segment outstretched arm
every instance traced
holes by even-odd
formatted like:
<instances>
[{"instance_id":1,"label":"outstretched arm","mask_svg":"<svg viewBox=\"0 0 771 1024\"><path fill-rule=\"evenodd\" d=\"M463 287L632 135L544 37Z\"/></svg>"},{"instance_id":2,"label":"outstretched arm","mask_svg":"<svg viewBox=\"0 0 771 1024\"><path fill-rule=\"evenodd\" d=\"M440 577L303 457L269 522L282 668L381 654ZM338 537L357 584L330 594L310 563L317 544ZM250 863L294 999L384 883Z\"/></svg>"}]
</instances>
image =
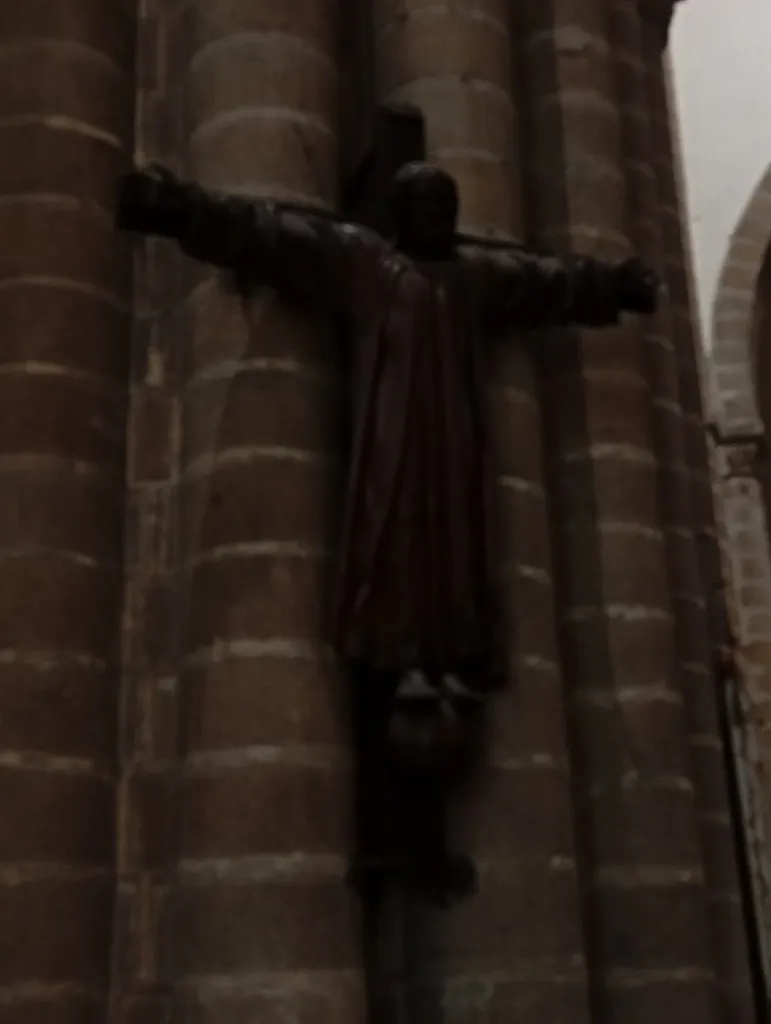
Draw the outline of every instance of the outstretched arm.
<instances>
[{"instance_id":1,"label":"outstretched arm","mask_svg":"<svg viewBox=\"0 0 771 1024\"><path fill-rule=\"evenodd\" d=\"M650 315L656 311L659 282L657 276L636 260L629 260L616 264L608 264L589 257L569 256L560 258L540 256L525 251L493 254L477 250L470 258L478 281L483 310L492 325L501 328L508 326L530 329L564 326L605 327L617 323L622 311Z\"/></svg>"},{"instance_id":2,"label":"outstretched arm","mask_svg":"<svg viewBox=\"0 0 771 1024\"><path fill-rule=\"evenodd\" d=\"M286 212L268 202L211 192L194 183L182 183L164 168L154 167L146 170L134 171L122 180L118 204L118 226L122 229L174 239L191 258L231 271L241 285L266 284L297 300L322 305L330 311L345 312L352 280L358 237L355 229L335 224L322 218Z\"/></svg>"}]
</instances>

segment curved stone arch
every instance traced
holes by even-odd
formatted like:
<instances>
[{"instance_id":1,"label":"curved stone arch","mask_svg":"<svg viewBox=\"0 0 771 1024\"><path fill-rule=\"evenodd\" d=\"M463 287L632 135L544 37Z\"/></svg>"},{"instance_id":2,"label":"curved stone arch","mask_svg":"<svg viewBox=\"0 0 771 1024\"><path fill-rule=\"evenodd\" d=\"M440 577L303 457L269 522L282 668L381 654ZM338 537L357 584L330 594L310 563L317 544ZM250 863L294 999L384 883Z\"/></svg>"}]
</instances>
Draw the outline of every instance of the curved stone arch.
<instances>
[{"instance_id":1,"label":"curved stone arch","mask_svg":"<svg viewBox=\"0 0 771 1024\"><path fill-rule=\"evenodd\" d=\"M771 546L769 542L770 494L756 468L766 433L762 413L769 414L767 398L759 391L756 341L759 285L765 286L766 263L771 243L771 164L746 204L731 237L719 279L713 307L711 351L707 355L713 416L720 436L715 458L715 493L727 597L736 643L736 660L743 713L743 723L734 725L735 755L745 802L744 825L750 856L753 892L758 918L761 957L767 985L771 979L771 858L769 854L771 811L766 782L771 766L771 715L765 696L771 688Z\"/></svg>"},{"instance_id":2,"label":"curved stone arch","mask_svg":"<svg viewBox=\"0 0 771 1024\"><path fill-rule=\"evenodd\" d=\"M712 396L718 428L727 435L762 433L763 427L755 389L754 357L752 339L757 284L771 239L771 165L769 165L745 207L731 238L721 272L714 302L712 320L712 345L709 357Z\"/></svg>"}]
</instances>

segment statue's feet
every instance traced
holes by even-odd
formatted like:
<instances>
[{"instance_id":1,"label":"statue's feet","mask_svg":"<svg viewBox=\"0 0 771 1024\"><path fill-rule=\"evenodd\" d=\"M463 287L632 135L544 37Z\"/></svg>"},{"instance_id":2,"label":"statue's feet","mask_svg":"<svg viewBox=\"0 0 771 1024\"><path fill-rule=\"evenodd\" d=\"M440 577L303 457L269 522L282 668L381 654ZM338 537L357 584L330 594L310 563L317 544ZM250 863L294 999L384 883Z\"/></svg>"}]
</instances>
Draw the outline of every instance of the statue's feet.
<instances>
[{"instance_id":1,"label":"statue's feet","mask_svg":"<svg viewBox=\"0 0 771 1024\"><path fill-rule=\"evenodd\" d=\"M483 708L485 703L485 694L469 686L456 674L448 673L442 677L441 686L442 702L446 709L445 713L465 714L477 712Z\"/></svg>"},{"instance_id":2,"label":"statue's feet","mask_svg":"<svg viewBox=\"0 0 771 1024\"><path fill-rule=\"evenodd\" d=\"M405 673L400 679L395 692L394 699L395 705L407 708L424 703L433 704L439 699L438 688L432 684L424 673L418 669L414 669Z\"/></svg>"}]
</instances>

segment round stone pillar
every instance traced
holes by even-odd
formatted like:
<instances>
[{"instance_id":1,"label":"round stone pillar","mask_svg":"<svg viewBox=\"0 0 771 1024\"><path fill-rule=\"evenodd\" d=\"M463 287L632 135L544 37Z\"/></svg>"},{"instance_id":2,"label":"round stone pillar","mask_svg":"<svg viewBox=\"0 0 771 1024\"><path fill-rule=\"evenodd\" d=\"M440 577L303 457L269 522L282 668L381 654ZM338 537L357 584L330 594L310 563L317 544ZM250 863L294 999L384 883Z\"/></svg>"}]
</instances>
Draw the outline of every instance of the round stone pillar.
<instances>
[{"instance_id":1,"label":"round stone pillar","mask_svg":"<svg viewBox=\"0 0 771 1024\"><path fill-rule=\"evenodd\" d=\"M712 891L714 883L712 831L730 836L731 821L704 821L703 762L725 757L714 712L714 665L705 629L707 584L703 581L697 541L700 535L699 515L692 485L691 451L685 441L692 432L693 375L683 376L684 356L680 321L691 313L666 300L646 337L654 425L659 466L659 503L666 542L675 631L676 667L683 700L688 743L681 746L680 757L695 784L695 802L698 814L703 878L693 883L703 891L705 962L717 969L708 940ZM661 211L669 200L660 173L660 117L670 118L668 107L660 110L650 91L650 76L660 74L668 17L663 4L628 5L618 1L613 7L619 86L625 132L633 223L641 253L665 278L669 278L669 255ZM671 1014L705 1016L704 1000L712 1000L711 1014L715 1015L714 988L695 978L668 989L666 997L672 999ZM695 372L694 352L686 361ZM663 996L650 992L659 1007ZM702 417L700 443L704 445ZM715 773L707 772L711 786Z\"/></svg>"},{"instance_id":2,"label":"round stone pillar","mask_svg":"<svg viewBox=\"0 0 771 1024\"><path fill-rule=\"evenodd\" d=\"M114 786L124 483L124 439L129 335L130 254L112 226L115 177L128 166L133 130L134 5L116 0L33 0L0 8L0 289L0 648L0 1020L15 1024L98 1024L106 1019L114 881Z\"/></svg>"},{"instance_id":3,"label":"round stone pillar","mask_svg":"<svg viewBox=\"0 0 771 1024\"><path fill-rule=\"evenodd\" d=\"M714 482L708 460L696 336L693 326L688 263L683 242L683 209L680 200L671 133L671 119L663 59L665 3L640 0L644 22L643 51L653 142L653 164L658 192L665 261L664 267L672 317L672 338L679 380L684 432L684 467L691 508L690 528L698 539L697 560L690 586L675 595L681 606L681 620L685 620L686 655L681 666L692 751L693 773L711 921L712 960L725 1019L741 1024L757 1019L749 975L746 909L740 897L734 815L738 810L729 804L726 759L732 755L721 732L719 702L714 657L716 638L710 634L709 603L722 598L714 592L722 577L714 510Z\"/></svg>"},{"instance_id":4,"label":"round stone pillar","mask_svg":"<svg viewBox=\"0 0 771 1024\"><path fill-rule=\"evenodd\" d=\"M581 841L586 939L592 979L593 1020L654 1022L662 1005L697 1007L708 1016L711 969L704 939L703 877L681 696L676 672L672 601L659 492L659 425L651 398L649 339L639 323L629 322L618 329L565 336L555 348L545 383L547 423L554 474L555 513L563 602L563 645ZM627 255L648 211L635 208L647 195L628 174L640 161L639 140L623 130L615 48L621 43L611 19L616 7L601 0L533 2L520 4L529 95L529 152L534 236L545 247L583 251L609 260ZM683 980L696 987L695 1001L677 996Z\"/></svg>"},{"instance_id":5,"label":"round stone pillar","mask_svg":"<svg viewBox=\"0 0 771 1024\"><path fill-rule=\"evenodd\" d=\"M176 791L176 876L161 923L163 968L178 991L174 1001L187 1024L256 1020L358 1021L362 1019L358 911L356 896L345 883L351 814L349 740L343 723L341 682L322 643L338 516L335 500L340 488L340 411L345 404L336 367L341 339L318 323L288 310L266 289L246 305L225 292L219 277L188 263L182 406L182 449L179 502L182 671L179 689L180 765ZM188 174L210 188L331 204L337 188L337 29L334 3L193 0L184 21L188 60Z\"/></svg>"},{"instance_id":6,"label":"round stone pillar","mask_svg":"<svg viewBox=\"0 0 771 1024\"><path fill-rule=\"evenodd\" d=\"M514 335L492 346L489 355L489 398L501 533L498 539L510 652L508 688L491 702L492 732L488 763L473 787L450 812L454 850L471 851L480 874L479 891L450 912L410 911L403 954L405 974L395 965L390 996L426 1020L440 1003L450 1020L580 1021L588 1006L579 912L561 670L557 648L548 512L542 462L539 393L534 368L519 339ZM476 0L463 4L439 5L421 0L376 0L375 17L377 85L380 102L415 104L426 117L428 157L453 174L460 189L462 230L485 236L521 239L520 161L509 4L504 0Z\"/></svg>"}]
</instances>

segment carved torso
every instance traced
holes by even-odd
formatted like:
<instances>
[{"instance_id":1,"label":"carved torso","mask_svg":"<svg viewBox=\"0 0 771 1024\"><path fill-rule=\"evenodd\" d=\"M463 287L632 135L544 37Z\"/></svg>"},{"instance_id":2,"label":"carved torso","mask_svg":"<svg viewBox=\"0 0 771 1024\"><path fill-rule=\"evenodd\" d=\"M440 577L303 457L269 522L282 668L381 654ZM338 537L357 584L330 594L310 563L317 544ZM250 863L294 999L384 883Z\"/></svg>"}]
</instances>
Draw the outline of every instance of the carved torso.
<instances>
[{"instance_id":1,"label":"carved torso","mask_svg":"<svg viewBox=\"0 0 771 1024\"><path fill-rule=\"evenodd\" d=\"M489 598L487 592L488 511L485 467L486 453L481 412L478 318L469 280L461 262L419 265L392 251L381 249L376 258L379 287L372 293L364 282L354 293L370 300L354 307L353 365L358 459L352 464L352 502L339 617L342 648L351 656L364 657L379 668L399 670L418 665L440 670L487 660L490 644Z\"/></svg>"}]
</instances>

